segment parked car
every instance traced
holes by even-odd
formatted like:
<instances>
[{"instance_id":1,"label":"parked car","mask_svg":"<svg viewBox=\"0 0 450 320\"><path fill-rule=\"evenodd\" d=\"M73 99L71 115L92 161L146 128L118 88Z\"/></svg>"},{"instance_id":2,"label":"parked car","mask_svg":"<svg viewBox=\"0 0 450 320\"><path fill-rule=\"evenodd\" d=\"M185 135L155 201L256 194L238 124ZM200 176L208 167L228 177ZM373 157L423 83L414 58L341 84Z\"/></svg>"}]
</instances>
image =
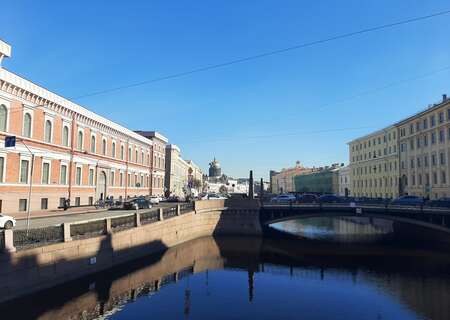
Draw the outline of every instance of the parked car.
<instances>
[{"instance_id":1,"label":"parked car","mask_svg":"<svg viewBox=\"0 0 450 320\"><path fill-rule=\"evenodd\" d=\"M416 196L406 195L408 196L402 196L398 198L391 201L391 204L393 205L397 205L416 206L423 205L424 203L424 199L420 197Z\"/></svg>"},{"instance_id":2,"label":"parked car","mask_svg":"<svg viewBox=\"0 0 450 320\"><path fill-rule=\"evenodd\" d=\"M16 226L16 221L13 217L6 215L4 215L0 214L0 228L6 229L10 229Z\"/></svg>"},{"instance_id":3,"label":"parked car","mask_svg":"<svg viewBox=\"0 0 450 320\"><path fill-rule=\"evenodd\" d=\"M343 202L342 198L339 197L335 195L330 194L326 194L319 197L318 200L321 203L339 203Z\"/></svg>"},{"instance_id":4,"label":"parked car","mask_svg":"<svg viewBox=\"0 0 450 320\"><path fill-rule=\"evenodd\" d=\"M295 195L291 194L281 194L271 199L271 202L274 203L289 203L297 201Z\"/></svg>"},{"instance_id":5,"label":"parked car","mask_svg":"<svg viewBox=\"0 0 450 320\"><path fill-rule=\"evenodd\" d=\"M228 198L224 196L219 194L211 193L213 194L208 194L208 200L225 200Z\"/></svg>"},{"instance_id":6,"label":"parked car","mask_svg":"<svg viewBox=\"0 0 450 320\"><path fill-rule=\"evenodd\" d=\"M159 203L161 200L162 199L158 196L152 195L154 196L150 196L149 199L150 204L159 204Z\"/></svg>"},{"instance_id":7,"label":"parked car","mask_svg":"<svg viewBox=\"0 0 450 320\"><path fill-rule=\"evenodd\" d=\"M435 207L450 208L450 197L446 197L438 199L435 200L431 200L427 202L426 203L427 206Z\"/></svg>"},{"instance_id":8,"label":"parked car","mask_svg":"<svg viewBox=\"0 0 450 320\"><path fill-rule=\"evenodd\" d=\"M138 209L148 209L152 207L149 200L147 200L144 198L137 198L129 200L128 200L124 202L123 207L126 210L136 209L136 205Z\"/></svg>"},{"instance_id":9,"label":"parked car","mask_svg":"<svg viewBox=\"0 0 450 320\"><path fill-rule=\"evenodd\" d=\"M302 194L297 197L297 201L300 203L317 203L318 201L318 196L314 194Z\"/></svg>"}]
</instances>

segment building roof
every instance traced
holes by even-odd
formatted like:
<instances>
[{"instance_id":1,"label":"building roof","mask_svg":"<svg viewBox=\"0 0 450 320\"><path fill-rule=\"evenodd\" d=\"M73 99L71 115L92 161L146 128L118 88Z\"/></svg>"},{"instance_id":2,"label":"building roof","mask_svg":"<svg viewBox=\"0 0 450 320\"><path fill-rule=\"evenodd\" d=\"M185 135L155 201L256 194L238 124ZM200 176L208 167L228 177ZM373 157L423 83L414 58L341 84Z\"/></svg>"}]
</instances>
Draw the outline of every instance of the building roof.
<instances>
[{"instance_id":1,"label":"building roof","mask_svg":"<svg viewBox=\"0 0 450 320\"><path fill-rule=\"evenodd\" d=\"M160 133L156 131L141 131L137 130L135 132L149 139L155 138L160 140L166 143L168 143L169 139L164 136Z\"/></svg>"},{"instance_id":2,"label":"building roof","mask_svg":"<svg viewBox=\"0 0 450 320\"><path fill-rule=\"evenodd\" d=\"M147 144L151 144L140 135L129 129L99 115L78 104L75 103L36 84L14 73L9 71L2 67L0 67L0 80L27 91L35 95L43 98L76 113L86 117L106 126L118 131L143 143Z\"/></svg>"}]
</instances>

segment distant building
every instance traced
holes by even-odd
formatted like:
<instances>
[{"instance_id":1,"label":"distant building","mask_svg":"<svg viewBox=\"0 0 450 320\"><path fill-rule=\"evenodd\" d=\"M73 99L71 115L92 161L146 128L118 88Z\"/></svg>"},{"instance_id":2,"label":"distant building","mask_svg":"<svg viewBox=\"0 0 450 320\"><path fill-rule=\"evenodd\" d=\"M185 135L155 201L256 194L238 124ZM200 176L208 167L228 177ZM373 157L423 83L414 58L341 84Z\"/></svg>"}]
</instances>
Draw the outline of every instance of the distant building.
<instances>
[{"instance_id":1,"label":"distant building","mask_svg":"<svg viewBox=\"0 0 450 320\"><path fill-rule=\"evenodd\" d=\"M210 163L209 164L209 177L212 178L217 178L223 175L222 174L220 163L214 158L212 162Z\"/></svg>"},{"instance_id":2,"label":"distant building","mask_svg":"<svg viewBox=\"0 0 450 320\"><path fill-rule=\"evenodd\" d=\"M186 195L188 186L189 165L186 161L181 158L180 150L179 147L173 144L167 144L166 147L166 158L165 183L166 196L174 195L179 197L183 197Z\"/></svg>"},{"instance_id":3,"label":"distant building","mask_svg":"<svg viewBox=\"0 0 450 320\"><path fill-rule=\"evenodd\" d=\"M271 179L271 189L272 193L277 193L294 192L295 190L294 177L301 174L311 172L311 168L306 168L302 166L299 161L297 161L295 167L289 168L285 168L278 172L270 171L272 172Z\"/></svg>"},{"instance_id":4,"label":"distant building","mask_svg":"<svg viewBox=\"0 0 450 320\"><path fill-rule=\"evenodd\" d=\"M341 167L339 171L339 195L342 196L351 196L351 171L349 166L344 166L346 167Z\"/></svg>"},{"instance_id":5,"label":"distant building","mask_svg":"<svg viewBox=\"0 0 450 320\"><path fill-rule=\"evenodd\" d=\"M334 164L332 166L328 167L313 168L310 172L301 174L294 177L295 192L307 193L334 194L339 194L339 170L344 165Z\"/></svg>"}]
</instances>

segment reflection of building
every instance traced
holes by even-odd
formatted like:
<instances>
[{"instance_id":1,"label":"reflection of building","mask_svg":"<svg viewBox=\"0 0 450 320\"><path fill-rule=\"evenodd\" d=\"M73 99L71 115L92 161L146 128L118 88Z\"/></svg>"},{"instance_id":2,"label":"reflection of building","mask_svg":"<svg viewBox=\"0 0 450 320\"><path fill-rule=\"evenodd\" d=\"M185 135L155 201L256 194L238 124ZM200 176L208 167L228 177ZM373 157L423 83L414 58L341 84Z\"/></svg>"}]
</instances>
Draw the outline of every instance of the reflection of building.
<instances>
[{"instance_id":1,"label":"reflection of building","mask_svg":"<svg viewBox=\"0 0 450 320\"><path fill-rule=\"evenodd\" d=\"M401 192L408 194L433 198L450 196L450 180L449 176L450 168L450 100L444 95L441 102L396 124L399 129Z\"/></svg>"},{"instance_id":2,"label":"reflection of building","mask_svg":"<svg viewBox=\"0 0 450 320\"><path fill-rule=\"evenodd\" d=\"M313 168L311 172L301 174L294 177L295 191L298 192L311 192L325 194L338 194L339 190L339 171L342 165L336 164L331 165L333 166L327 167Z\"/></svg>"},{"instance_id":3,"label":"reflection of building","mask_svg":"<svg viewBox=\"0 0 450 320\"><path fill-rule=\"evenodd\" d=\"M56 209L67 199L71 200L70 205L91 205L98 199L112 196L116 198L138 195L148 195L152 190L150 179L152 171L151 155L153 151L153 142L132 131L7 70L0 66L0 211L11 213L19 211L26 211L29 207L31 211ZM0 56L10 56L10 46L0 40ZM4 141L6 136L16 136L16 147L5 148ZM28 196L30 181L32 185L30 203Z\"/></svg>"},{"instance_id":4,"label":"reflection of building","mask_svg":"<svg viewBox=\"0 0 450 320\"><path fill-rule=\"evenodd\" d=\"M350 196L351 194L351 180L350 167L348 166L344 166L346 167L341 167L339 171L339 195L342 196Z\"/></svg>"},{"instance_id":5,"label":"reflection of building","mask_svg":"<svg viewBox=\"0 0 450 320\"><path fill-rule=\"evenodd\" d=\"M294 177L303 173L311 172L311 169L301 166L299 161L297 161L296 166L292 168L288 168L284 169L277 173L278 172L271 171L271 189L272 193L295 192Z\"/></svg>"},{"instance_id":6,"label":"reflection of building","mask_svg":"<svg viewBox=\"0 0 450 320\"><path fill-rule=\"evenodd\" d=\"M212 162L209 165L209 177L212 178L217 178L221 176L222 174L221 170L220 163L214 158Z\"/></svg>"},{"instance_id":7,"label":"reflection of building","mask_svg":"<svg viewBox=\"0 0 450 320\"><path fill-rule=\"evenodd\" d=\"M394 126L390 126L383 129L354 140L348 143L350 152L350 163L352 187L352 195L357 197L394 198L398 196L398 182L399 178L398 157L398 141L397 128Z\"/></svg>"},{"instance_id":8,"label":"reflection of building","mask_svg":"<svg viewBox=\"0 0 450 320\"><path fill-rule=\"evenodd\" d=\"M186 193L188 187L189 165L186 161L182 159L180 154L180 150L177 145L172 144L168 144L166 147L166 173L165 178L166 196L173 195L183 197Z\"/></svg>"}]
</instances>

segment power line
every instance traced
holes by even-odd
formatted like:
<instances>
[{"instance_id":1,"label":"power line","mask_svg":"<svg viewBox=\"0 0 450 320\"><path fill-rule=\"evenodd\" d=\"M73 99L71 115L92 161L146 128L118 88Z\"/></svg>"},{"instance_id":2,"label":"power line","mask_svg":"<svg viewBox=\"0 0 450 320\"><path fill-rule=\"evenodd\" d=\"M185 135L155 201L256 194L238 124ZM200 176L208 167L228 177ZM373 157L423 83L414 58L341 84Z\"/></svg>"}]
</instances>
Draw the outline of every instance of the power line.
<instances>
[{"instance_id":1,"label":"power line","mask_svg":"<svg viewBox=\"0 0 450 320\"><path fill-rule=\"evenodd\" d=\"M145 85L153 83L186 76L196 73L199 73L232 65L258 59L265 57L300 49L350 37L358 35L395 27L436 17L450 14L450 10L448 10L426 15L373 27L367 28L352 32L346 33L323 39L313 41L285 48L266 52L229 61L198 68L183 72L177 73L148 80L98 91L74 97L70 99L80 99L93 96L105 94L121 90Z\"/></svg>"}]
</instances>

